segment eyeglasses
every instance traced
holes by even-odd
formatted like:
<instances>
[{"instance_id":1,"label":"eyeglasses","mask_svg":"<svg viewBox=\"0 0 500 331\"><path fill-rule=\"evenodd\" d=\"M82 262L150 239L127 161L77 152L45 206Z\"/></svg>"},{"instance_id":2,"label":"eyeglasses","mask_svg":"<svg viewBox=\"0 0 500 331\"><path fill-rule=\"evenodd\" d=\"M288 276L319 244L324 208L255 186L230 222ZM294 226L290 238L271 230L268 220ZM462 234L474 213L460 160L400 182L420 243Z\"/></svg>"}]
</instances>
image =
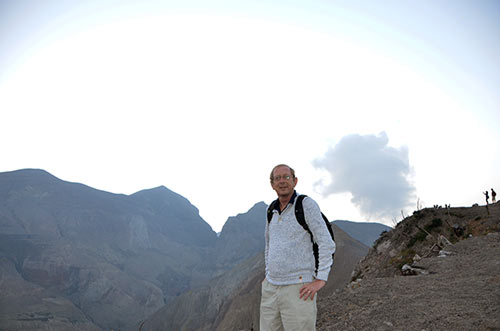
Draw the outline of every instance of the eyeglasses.
<instances>
[{"instance_id":1,"label":"eyeglasses","mask_svg":"<svg viewBox=\"0 0 500 331\"><path fill-rule=\"evenodd\" d=\"M277 181L275 182L282 180L280 179L289 180L293 177L290 175L283 175L285 176L277 175L279 176L274 176L273 179L273 181Z\"/></svg>"}]
</instances>

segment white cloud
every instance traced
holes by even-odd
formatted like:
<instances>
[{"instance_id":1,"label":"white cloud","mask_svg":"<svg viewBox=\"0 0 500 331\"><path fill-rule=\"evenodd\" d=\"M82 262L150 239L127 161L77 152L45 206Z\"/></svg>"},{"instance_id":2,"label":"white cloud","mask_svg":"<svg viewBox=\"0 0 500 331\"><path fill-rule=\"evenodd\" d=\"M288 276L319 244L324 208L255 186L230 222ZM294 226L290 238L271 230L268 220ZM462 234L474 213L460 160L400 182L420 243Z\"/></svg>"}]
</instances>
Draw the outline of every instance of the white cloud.
<instances>
[{"instance_id":1,"label":"white cloud","mask_svg":"<svg viewBox=\"0 0 500 331\"><path fill-rule=\"evenodd\" d=\"M410 180L411 172L408 157L408 151L406 147L395 148L388 146L388 136L383 132L378 135L360 135L354 134L343 137L337 144L329 149L322 158L314 161L314 166L327 171L332 179L329 184L319 183L325 196L332 194L348 193L352 195L351 202L358 207L364 216L388 219L395 218L400 212L415 203L415 188Z\"/></svg>"}]
</instances>

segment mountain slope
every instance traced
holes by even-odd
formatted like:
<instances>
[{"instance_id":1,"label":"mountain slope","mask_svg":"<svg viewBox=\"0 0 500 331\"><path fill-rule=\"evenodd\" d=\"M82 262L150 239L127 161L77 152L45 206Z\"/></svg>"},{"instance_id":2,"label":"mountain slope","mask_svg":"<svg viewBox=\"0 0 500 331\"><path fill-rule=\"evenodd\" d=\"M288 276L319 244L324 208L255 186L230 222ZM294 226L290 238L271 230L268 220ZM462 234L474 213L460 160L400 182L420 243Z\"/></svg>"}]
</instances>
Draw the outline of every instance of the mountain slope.
<instances>
[{"instance_id":1,"label":"mountain slope","mask_svg":"<svg viewBox=\"0 0 500 331\"><path fill-rule=\"evenodd\" d=\"M500 267L500 203L489 205L489 213L485 207L459 208L430 208L418 211L398 224L395 229L384 234L356 268L355 279L347 288L335 293L319 302L320 315L318 319L318 330L444 330L500 330L500 278L498 274ZM414 269L405 273L411 276L403 276L401 265L411 265ZM445 241L442 236L446 237L450 242Z\"/></svg>"},{"instance_id":2,"label":"mountain slope","mask_svg":"<svg viewBox=\"0 0 500 331\"><path fill-rule=\"evenodd\" d=\"M69 300L65 298L57 296L42 287L23 279L16 269L13 262L5 258L0 258L0 282L1 286L0 307L0 328L3 330L38 330L42 331L57 330L80 331L97 331L101 329L90 321L81 310L77 307Z\"/></svg>"},{"instance_id":3,"label":"mountain slope","mask_svg":"<svg viewBox=\"0 0 500 331\"><path fill-rule=\"evenodd\" d=\"M225 300L213 325L211 330L223 331L242 330L259 330L259 315L261 288L261 283L264 278L264 258L262 253L257 261L260 267L256 272L249 274L247 278L243 281L236 291L231 294L230 299ZM327 284L319 293L319 297L327 297L337 290L344 287L349 282L353 270L357 262L365 255L368 250L366 246L352 238L334 224L332 224L337 246L334 263Z\"/></svg>"},{"instance_id":4,"label":"mountain slope","mask_svg":"<svg viewBox=\"0 0 500 331\"><path fill-rule=\"evenodd\" d=\"M233 217L229 217L224 226L216 243L215 249L216 261L216 267L219 273L231 268L236 265L253 256L263 250L264 246L264 238L266 210L267 206L264 202L259 202L252 207L249 211Z\"/></svg>"},{"instance_id":5,"label":"mountain slope","mask_svg":"<svg viewBox=\"0 0 500 331\"><path fill-rule=\"evenodd\" d=\"M263 259L265 220L266 205L261 202L256 204L247 212L228 218L217 241L215 251L216 270L212 279L203 287L186 293L178 297L153 315L143 324L143 330L214 330L216 323L232 298L249 276L263 271Z\"/></svg>"},{"instance_id":6,"label":"mountain slope","mask_svg":"<svg viewBox=\"0 0 500 331\"><path fill-rule=\"evenodd\" d=\"M136 330L138 322L144 319L174 297L205 282L213 272L211 268L216 235L198 214L198 210L184 198L163 187L142 191L130 196L114 194L97 190L81 184L65 182L41 170L28 169L0 174L0 257L7 268L13 264L31 296L40 302L46 302L46 291L51 292L55 301L71 303L66 310L74 312L71 319L83 319L104 329ZM0 308L0 324L9 321L10 325L16 321L25 328L27 321L20 317L30 313L22 302L10 306L8 311ZM2 293L8 292L7 283L1 282L0 287ZM56 314L51 320L62 318Z\"/></svg>"},{"instance_id":7,"label":"mountain slope","mask_svg":"<svg viewBox=\"0 0 500 331\"><path fill-rule=\"evenodd\" d=\"M260 286L264 276L264 256L263 251L264 241L260 238L260 251L252 258L245 260L231 269L219 274L203 288L183 294L168 304L147 320L143 326L143 331L194 330L200 330L207 331L258 330L260 295ZM326 286L321 291L320 296L328 296L337 289L342 288L349 282L353 270L356 264L368 252L368 247L352 238L334 224L332 224L335 235L337 247L334 264ZM254 226L260 229L255 234L261 233L262 239L265 225L265 205L257 204L248 213L239 215L230 221L241 225L236 229L231 230L233 238L241 238L248 229ZM228 251L238 250L238 239L224 245ZM224 227L223 232L231 227Z\"/></svg>"},{"instance_id":8,"label":"mountain slope","mask_svg":"<svg viewBox=\"0 0 500 331\"><path fill-rule=\"evenodd\" d=\"M364 222L355 222L340 220L336 220L332 222L352 237L361 242L368 247L372 247L373 243L379 238L382 232L389 231L393 228L380 223Z\"/></svg>"},{"instance_id":9,"label":"mountain slope","mask_svg":"<svg viewBox=\"0 0 500 331\"><path fill-rule=\"evenodd\" d=\"M259 202L247 212L228 219L219 238L199 215L198 210L183 197L162 186L138 192L129 196L104 192L81 184L65 182L42 170L27 169L0 174L0 305L0 329L73 330L96 330L105 329L136 330L144 320L144 328L181 330L229 330L255 327L258 316L258 304L260 296L260 282L263 278L263 254L266 204ZM338 249L330 281L321 294L326 296L347 283L356 262L364 256L368 248L352 238L334 225Z\"/></svg>"}]
</instances>

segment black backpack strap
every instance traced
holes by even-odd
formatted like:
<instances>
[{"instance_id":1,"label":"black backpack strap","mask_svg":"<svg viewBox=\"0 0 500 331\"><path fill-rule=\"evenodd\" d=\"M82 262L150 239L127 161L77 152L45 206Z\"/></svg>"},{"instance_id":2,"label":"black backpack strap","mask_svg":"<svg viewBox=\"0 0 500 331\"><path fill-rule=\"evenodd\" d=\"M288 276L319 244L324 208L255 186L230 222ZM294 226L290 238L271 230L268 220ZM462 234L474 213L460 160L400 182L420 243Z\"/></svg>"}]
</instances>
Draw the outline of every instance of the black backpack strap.
<instances>
[{"instance_id":1,"label":"black backpack strap","mask_svg":"<svg viewBox=\"0 0 500 331\"><path fill-rule=\"evenodd\" d=\"M311 241L314 242L312 233L309 228L305 220L305 218L303 206L303 201L306 196L307 198L307 195L300 195L296 197L295 210L295 215L298 222L304 229L306 231L310 234L311 238Z\"/></svg>"},{"instance_id":2,"label":"black backpack strap","mask_svg":"<svg viewBox=\"0 0 500 331\"><path fill-rule=\"evenodd\" d=\"M278 200L274 200L269 206L267 210L267 219L268 223L270 223L273 215L273 210L275 209L276 205L278 202Z\"/></svg>"},{"instance_id":3,"label":"black backpack strap","mask_svg":"<svg viewBox=\"0 0 500 331\"><path fill-rule=\"evenodd\" d=\"M308 226L305 220L303 205L303 199L308 195L298 195L295 205L295 215L298 222L309 234L313 245L313 252L315 259L315 267L317 272L319 264L319 248L317 244L314 240L313 235ZM330 223L326 217L322 212L321 215L331 236L332 240L334 240L334 236L332 227ZM332 257L333 260L333 254Z\"/></svg>"},{"instance_id":4,"label":"black backpack strap","mask_svg":"<svg viewBox=\"0 0 500 331\"><path fill-rule=\"evenodd\" d=\"M314 242L312 233L311 232L305 220L303 205L302 201L308 195L299 195L296 202L295 207L295 214L298 222L311 236L311 241L313 241ZM325 215L321 212L321 215L323 219L332 238L333 240L334 236L333 231L330 223Z\"/></svg>"}]
</instances>

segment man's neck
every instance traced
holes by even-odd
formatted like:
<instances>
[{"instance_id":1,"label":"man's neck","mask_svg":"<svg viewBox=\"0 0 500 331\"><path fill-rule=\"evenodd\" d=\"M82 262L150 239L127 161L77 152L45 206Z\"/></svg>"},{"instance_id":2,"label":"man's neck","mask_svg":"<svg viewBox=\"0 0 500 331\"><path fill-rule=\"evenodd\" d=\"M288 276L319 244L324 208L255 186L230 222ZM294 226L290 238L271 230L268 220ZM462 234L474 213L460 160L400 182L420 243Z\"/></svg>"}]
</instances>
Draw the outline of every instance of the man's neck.
<instances>
[{"instance_id":1,"label":"man's neck","mask_svg":"<svg viewBox=\"0 0 500 331\"><path fill-rule=\"evenodd\" d=\"M289 196L283 197L279 197L280 206L280 210L283 210L287 205L290 200L291 196L290 194Z\"/></svg>"},{"instance_id":2,"label":"man's neck","mask_svg":"<svg viewBox=\"0 0 500 331\"><path fill-rule=\"evenodd\" d=\"M282 211L288 204L295 193L295 191L290 194L286 196L279 196L278 199L280 203L280 210Z\"/></svg>"}]
</instances>

